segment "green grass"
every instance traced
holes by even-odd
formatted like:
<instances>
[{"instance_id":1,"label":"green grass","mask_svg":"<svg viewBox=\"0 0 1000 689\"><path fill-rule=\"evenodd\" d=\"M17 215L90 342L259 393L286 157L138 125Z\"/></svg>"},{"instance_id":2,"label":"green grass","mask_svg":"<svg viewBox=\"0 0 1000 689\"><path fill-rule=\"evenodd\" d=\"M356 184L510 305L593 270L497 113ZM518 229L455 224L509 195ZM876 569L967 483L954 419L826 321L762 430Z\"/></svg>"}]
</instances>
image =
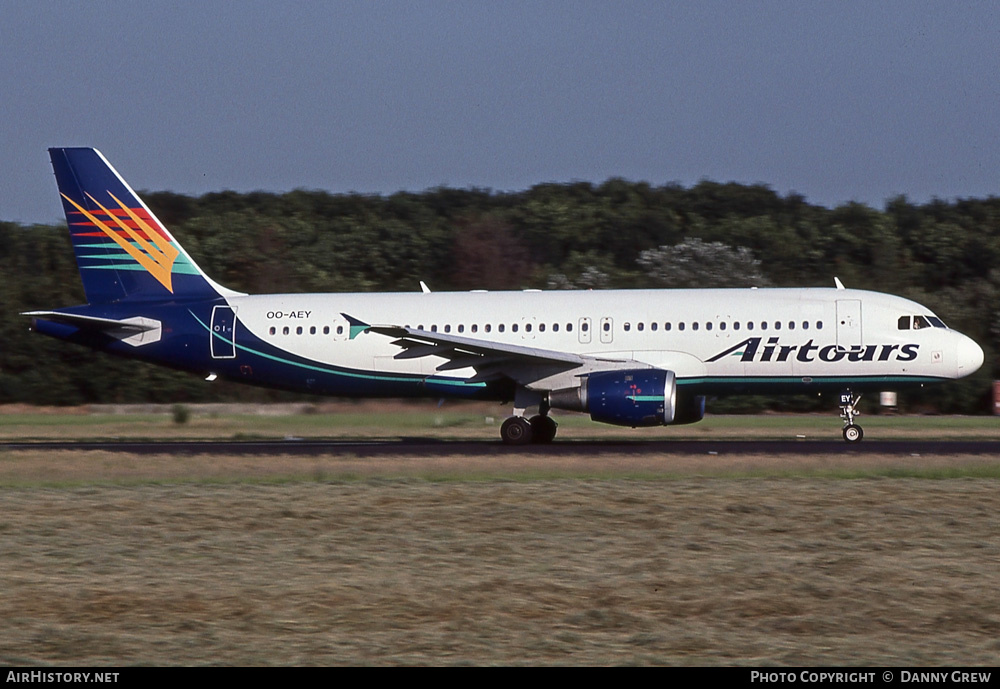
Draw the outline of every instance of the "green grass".
<instances>
[{"instance_id":1,"label":"green grass","mask_svg":"<svg viewBox=\"0 0 1000 689\"><path fill-rule=\"evenodd\" d=\"M495 439L509 408L490 404L454 404L439 408L428 403L330 403L311 413L256 413L259 407L248 407L248 413L219 413L191 405L189 421L176 424L168 404L162 413L91 414L76 410L19 411L0 414L0 441L111 439L219 439L260 440L289 438L390 439L409 437L444 439ZM553 412L560 426L559 440L770 439L839 439L841 422L836 414L709 416L698 424L642 429L625 428L593 423L587 415ZM993 417L947 416L871 416L860 416L868 441L898 439L1000 439L1000 419Z\"/></svg>"}]
</instances>

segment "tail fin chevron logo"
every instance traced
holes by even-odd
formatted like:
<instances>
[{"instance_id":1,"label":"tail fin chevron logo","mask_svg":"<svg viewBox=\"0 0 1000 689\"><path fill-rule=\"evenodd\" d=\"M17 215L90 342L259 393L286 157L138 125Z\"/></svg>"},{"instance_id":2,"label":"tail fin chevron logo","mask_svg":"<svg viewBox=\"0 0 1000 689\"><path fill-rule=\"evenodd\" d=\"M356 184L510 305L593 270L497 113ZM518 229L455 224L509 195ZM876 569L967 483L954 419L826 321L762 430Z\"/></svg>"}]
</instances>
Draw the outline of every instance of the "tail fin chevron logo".
<instances>
[{"instance_id":1,"label":"tail fin chevron logo","mask_svg":"<svg viewBox=\"0 0 1000 689\"><path fill-rule=\"evenodd\" d=\"M120 233L65 194L60 194L91 222L118 245L169 291L173 293L171 272L179 251L158 231L108 191L109 195L126 215L145 233L148 240L125 222L114 212L108 210L87 192L87 196L105 215L111 219L124 234Z\"/></svg>"}]
</instances>

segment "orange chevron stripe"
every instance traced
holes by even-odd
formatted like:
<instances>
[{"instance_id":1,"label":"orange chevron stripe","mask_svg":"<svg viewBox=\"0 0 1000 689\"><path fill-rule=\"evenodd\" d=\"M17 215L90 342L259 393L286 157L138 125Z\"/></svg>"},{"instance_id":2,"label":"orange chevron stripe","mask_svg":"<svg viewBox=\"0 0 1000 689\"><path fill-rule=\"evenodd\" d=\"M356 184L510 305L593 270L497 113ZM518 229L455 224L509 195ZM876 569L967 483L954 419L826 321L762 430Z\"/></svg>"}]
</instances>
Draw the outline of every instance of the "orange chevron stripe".
<instances>
[{"instance_id":1,"label":"orange chevron stripe","mask_svg":"<svg viewBox=\"0 0 1000 689\"><path fill-rule=\"evenodd\" d=\"M106 214L113 219L115 223L134 243L130 242L118 232L64 194L60 194L88 219L98 227L150 273L158 281L172 293L172 267L179 253L162 235L114 196L108 192L111 197L138 227L145 231L152 243L135 231L125 222L98 202L88 192L87 196Z\"/></svg>"}]
</instances>

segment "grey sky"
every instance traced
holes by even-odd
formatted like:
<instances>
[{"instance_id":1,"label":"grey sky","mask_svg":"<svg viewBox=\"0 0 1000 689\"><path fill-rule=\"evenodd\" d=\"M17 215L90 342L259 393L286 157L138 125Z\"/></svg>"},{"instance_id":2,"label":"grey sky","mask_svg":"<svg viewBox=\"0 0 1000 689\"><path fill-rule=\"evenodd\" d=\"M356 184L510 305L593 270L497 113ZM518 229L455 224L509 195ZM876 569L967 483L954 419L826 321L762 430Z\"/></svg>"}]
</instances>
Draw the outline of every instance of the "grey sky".
<instances>
[{"instance_id":1,"label":"grey sky","mask_svg":"<svg viewBox=\"0 0 1000 689\"><path fill-rule=\"evenodd\" d=\"M369 2L161 2L97 0L82 2L0 0L0 220L52 222L61 216L45 148L64 145L96 146L136 188L198 194L222 189L283 191L298 188L387 193L445 185L519 191L539 182L602 181L610 177L690 185L702 179L766 184L783 194L796 190L813 203L832 206L855 199L881 209L885 200L901 192L913 200L1000 195L1000 4L993 2L582 2Z\"/></svg>"}]
</instances>

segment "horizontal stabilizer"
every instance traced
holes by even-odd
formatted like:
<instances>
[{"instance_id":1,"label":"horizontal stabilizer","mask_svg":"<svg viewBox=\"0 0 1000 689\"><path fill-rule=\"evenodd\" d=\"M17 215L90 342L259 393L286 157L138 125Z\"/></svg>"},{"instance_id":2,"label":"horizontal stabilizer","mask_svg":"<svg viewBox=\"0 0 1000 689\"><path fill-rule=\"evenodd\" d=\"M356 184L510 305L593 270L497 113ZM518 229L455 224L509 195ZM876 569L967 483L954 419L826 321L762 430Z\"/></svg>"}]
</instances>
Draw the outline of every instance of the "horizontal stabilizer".
<instances>
[{"instance_id":1,"label":"horizontal stabilizer","mask_svg":"<svg viewBox=\"0 0 1000 689\"><path fill-rule=\"evenodd\" d=\"M86 330L101 332L133 346L139 346L159 341L161 336L161 325L160 321L142 317L133 317L119 320L54 311L32 311L22 313L22 315L77 327Z\"/></svg>"}]
</instances>

